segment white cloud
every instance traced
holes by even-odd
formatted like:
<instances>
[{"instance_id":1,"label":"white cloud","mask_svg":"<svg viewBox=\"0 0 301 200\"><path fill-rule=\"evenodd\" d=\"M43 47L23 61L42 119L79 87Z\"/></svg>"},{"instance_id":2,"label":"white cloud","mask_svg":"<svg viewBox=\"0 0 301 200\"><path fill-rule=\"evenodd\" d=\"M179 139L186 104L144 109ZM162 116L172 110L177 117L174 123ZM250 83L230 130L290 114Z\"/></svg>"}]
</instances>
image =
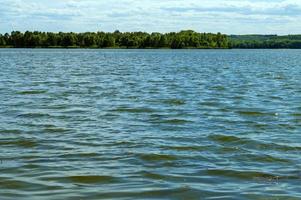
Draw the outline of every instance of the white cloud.
<instances>
[{"instance_id":1,"label":"white cloud","mask_svg":"<svg viewBox=\"0 0 301 200\"><path fill-rule=\"evenodd\" d=\"M19 0L1 0L0 9L0 32L10 32L12 26L16 29L23 31L28 30L55 31L74 31L78 32L87 31L96 31L98 30L111 31L118 29L122 31L158 31L162 32L173 31L177 31L183 29L193 29L197 31L212 32L220 32L237 34L246 33L271 33L286 34L301 33L301 0L191 0L88 0L29 0L25 1Z\"/></svg>"}]
</instances>

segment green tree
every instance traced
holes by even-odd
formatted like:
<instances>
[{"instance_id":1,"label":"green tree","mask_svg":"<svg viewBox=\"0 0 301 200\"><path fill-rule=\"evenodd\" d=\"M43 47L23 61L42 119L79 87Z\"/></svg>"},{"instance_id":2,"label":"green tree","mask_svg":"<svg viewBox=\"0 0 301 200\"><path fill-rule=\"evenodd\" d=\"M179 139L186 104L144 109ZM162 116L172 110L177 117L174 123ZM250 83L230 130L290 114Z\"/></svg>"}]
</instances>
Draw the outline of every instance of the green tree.
<instances>
[{"instance_id":1,"label":"green tree","mask_svg":"<svg viewBox=\"0 0 301 200\"><path fill-rule=\"evenodd\" d=\"M46 45L47 47L52 46L58 46L58 38L57 34L51 33L47 33Z\"/></svg>"},{"instance_id":2,"label":"green tree","mask_svg":"<svg viewBox=\"0 0 301 200\"><path fill-rule=\"evenodd\" d=\"M161 35L158 45L158 47L162 47L160 48L164 47L167 47L168 45L168 41L166 35Z\"/></svg>"},{"instance_id":3,"label":"green tree","mask_svg":"<svg viewBox=\"0 0 301 200\"><path fill-rule=\"evenodd\" d=\"M61 46L65 47L72 46L76 46L77 42L77 38L75 34L73 33L63 33L62 32L61 37L62 35Z\"/></svg>"},{"instance_id":4,"label":"green tree","mask_svg":"<svg viewBox=\"0 0 301 200\"><path fill-rule=\"evenodd\" d=\"M110 34L106 34L103 41L103 47L107 48L108 47L115 47L115 38Z\"/></svg>"},{"instance_id":5,"label":"green tree","mask_svg":"<svg viewBox=\"0 0 301 200\"><path fill-rule=\"evenodd\" d=\"M22 33L18 31L13 31L11 34L11 39L13 43L14 47L15 47L19 48L24 46L23 33Z\"/></svg>"},{"instance_id":6,"label":"green tree","mask_svg":"<svg viewBox=\"0 0 301 200\"><path fill-rule=\"evenodd\" d=\"M5 38L1 33L0 35L0 46L6 46L6 43Z\"/></svg>"}]
</instances>

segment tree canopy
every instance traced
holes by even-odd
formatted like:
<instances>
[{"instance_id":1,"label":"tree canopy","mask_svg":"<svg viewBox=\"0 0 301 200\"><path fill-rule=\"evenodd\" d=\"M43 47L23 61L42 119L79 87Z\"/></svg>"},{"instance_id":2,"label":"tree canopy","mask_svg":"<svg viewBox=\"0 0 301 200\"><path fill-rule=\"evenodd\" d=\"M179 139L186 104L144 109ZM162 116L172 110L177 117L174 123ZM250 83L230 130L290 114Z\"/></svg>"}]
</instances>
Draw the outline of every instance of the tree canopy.
<instances>
[{"instance_id":1,"label":"tree canopy","mask_svg":"<svg viewBox=\"0 0 301 200\"><path fill-rule=\"evenodd\" d=\"M301 49L301 35L289 35L285 36L269 35L227 35L219 33L215 34L211 33L200 33L190 30L186 30L178 32L163 33L129 32L122 32L118 31L112 32L95 32L77 33L71 32L67 33L61 32L58 33L34 31L34 32L27 31L23 33L19 31L13 31L12 33L0 34L0 47L29 48L50 48L54 47L59 48L170 48L174 49L191 48L207 49L226 48L247 48L251 49L258 48L292 48Z\"/></svg>"},{"instance_id":2,"label":"tree canopy","mask_svg":"<svg viewBox=\"0 0 301 200\"><path fill-rule=\"evenodd\" d=\"M133 32L124 32L116 31L112 33L104 32L97 32L75 33L71 32L67 33L59 32L60 33L42 32L37 32L39 31L31 32L27 31L23 33L19 31L14 31L10 34L0 35L0 46L8 46L18 48L30 48L41 47L45 48L54 47L70 47L93 48L172 48L176 49L187 48L229 48L229 43L228 38L226 35L219 33L215 34L209 33L200 33L190 30L186 30L186 31L166 33L165 34L159 33Z\"/></svg>"},{"instance_id":3,"label":"tree canopy","mask_svg":"<svg viewBox=\"0 0 301 200\"><path fill-rule=\"evenodd\" d=\"M242 48L255 49L253 48L262 49L276 49L283 48L296 49L300 49L301 47L301 35L289 35L285 36L269 35L232 35L228 37L231 42L231 47L234 48Z\"/></svg>"}]
</instances>

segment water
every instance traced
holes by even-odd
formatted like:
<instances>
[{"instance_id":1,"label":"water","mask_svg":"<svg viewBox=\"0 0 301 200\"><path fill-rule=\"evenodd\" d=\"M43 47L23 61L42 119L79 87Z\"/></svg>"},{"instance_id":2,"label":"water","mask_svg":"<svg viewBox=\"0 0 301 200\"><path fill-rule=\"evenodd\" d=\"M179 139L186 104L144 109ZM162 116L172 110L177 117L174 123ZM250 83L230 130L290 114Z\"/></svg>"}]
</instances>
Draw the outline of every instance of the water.
<instances>
[{"instance_id":1,"label":"water","mask_svg":"<svg viewBox=\"0 0 301 200\"><path fill-rule=\"evenodd\" d=\"M0 54L0 200L89 199L227 199L301 199L301 67L300 50L49 50L1 49Z\"/></svg>"}]
</instances>

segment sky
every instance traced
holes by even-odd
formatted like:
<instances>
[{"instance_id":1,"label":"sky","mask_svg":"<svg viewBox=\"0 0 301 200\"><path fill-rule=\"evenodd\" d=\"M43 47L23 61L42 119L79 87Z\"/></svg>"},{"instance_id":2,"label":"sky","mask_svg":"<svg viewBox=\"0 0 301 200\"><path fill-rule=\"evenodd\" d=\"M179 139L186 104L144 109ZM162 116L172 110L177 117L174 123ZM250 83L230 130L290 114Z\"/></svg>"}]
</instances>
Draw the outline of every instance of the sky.
<instances>
[{"instance_id":1,"label":"sky","mask_svg":"<svg viewBox=\"0 0 301 200\"><path fill-rule=\"evenodd\" d=\"M109 32L117 30L124 31L167 32L191 29L200 32L220 32L228 34L277 34L281 35L290 34L301 34L301 0L1 0L0 7L0 33L10 32L14 30L24 31L28 30L32 31L34 30L56 32L62 31L67 32L105 31Z\"/></svg>"}]
</instances>

